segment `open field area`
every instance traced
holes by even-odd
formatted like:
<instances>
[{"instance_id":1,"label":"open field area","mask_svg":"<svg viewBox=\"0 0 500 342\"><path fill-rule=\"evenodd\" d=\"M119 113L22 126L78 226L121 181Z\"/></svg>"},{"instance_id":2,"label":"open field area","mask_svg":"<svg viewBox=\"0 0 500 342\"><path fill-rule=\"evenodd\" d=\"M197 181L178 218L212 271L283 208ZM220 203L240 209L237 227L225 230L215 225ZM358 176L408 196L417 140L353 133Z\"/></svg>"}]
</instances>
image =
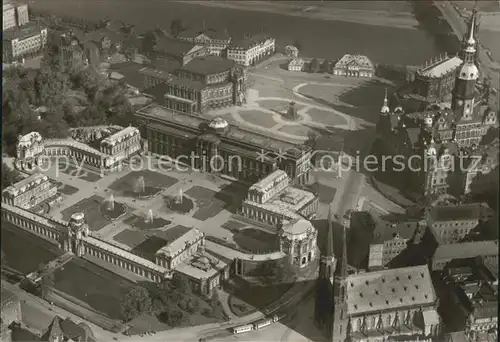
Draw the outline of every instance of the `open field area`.
<instances>
[{"instance_id":1,"label":"open field area","mask_svg":"<svg viewBox=\"0 0 500 342\"><path fill-rule=\"evenodd\" d=\"M5 265L25 274L35 271L41 263L47 263L63 253L56 246L44 240L34 236L6 222L2 222L1 237L1 246L2 250L5 255Z\"/></svg>"},{"instance_id":2,"label":"open field area","mask_svg":"<svg viewBox=\"0 0 500 342\"><path fill-rule=\"evenodd\" d=\"M114 319L122 319L120 305L122 297L135 285L133 283L106 270L82 259L74 259L68 263L62 268L56 271L55 276L55 288L87 304L93 309L105 314Z\"/></svg>"}]
</instances>

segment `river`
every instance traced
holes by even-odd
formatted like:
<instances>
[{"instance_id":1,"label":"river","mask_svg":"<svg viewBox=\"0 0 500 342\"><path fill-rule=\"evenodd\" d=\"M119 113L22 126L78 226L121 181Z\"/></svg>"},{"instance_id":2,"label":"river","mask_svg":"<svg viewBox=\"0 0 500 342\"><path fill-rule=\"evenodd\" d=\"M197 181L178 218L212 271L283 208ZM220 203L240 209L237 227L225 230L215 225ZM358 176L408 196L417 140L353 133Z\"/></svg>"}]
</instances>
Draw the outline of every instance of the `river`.
<instances>
[{"instance_id":1,"label":"river","mask_svg":"<svg viewBox=\"0 0 500 342\"><path fill-rule=\"evenodd\" d=\"M168 28L172 19L179 17L185 26L201 26L204 19L208 27L219 30L227 29L233 37L240 37L246 33L265 32L276 38L278 47L291 44L297 39L302 45L301 55L309 57L336 59L347 53L357 53L366 55L376 63L421 65L428 59L445 51L445 49L430 33L418 28L398 28L340 21L315 19L279 14L210 7L162 0L37 0L30 3L31 9L47 10L56 15L70 15L94 20L103 19L120 20L129 24L133 24L140 30L157 27Z\"/></svg>"}]
</instances>

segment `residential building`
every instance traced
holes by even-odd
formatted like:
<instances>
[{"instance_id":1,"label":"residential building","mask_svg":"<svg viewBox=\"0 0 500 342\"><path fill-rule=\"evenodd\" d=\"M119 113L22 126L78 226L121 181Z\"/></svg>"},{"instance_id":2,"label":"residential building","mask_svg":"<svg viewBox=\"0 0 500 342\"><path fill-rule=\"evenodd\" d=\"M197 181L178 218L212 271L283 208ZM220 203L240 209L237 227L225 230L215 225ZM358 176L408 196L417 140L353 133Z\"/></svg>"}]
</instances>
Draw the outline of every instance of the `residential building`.
<instances>
[{"instance_id":1,"label":"residential building","mask_svg":"<svg viewBox=\"0 0 500 342\"><path fill-rule=\"evenodd\" d=\"M286 172L282 170L276 170L251 186L248 191L246 199L242 203L239 214L248 219L253 220L272 227L278 229L291 222L303 219L311 219L315 216L318 205L318 196L311 192L291 186L291 182L290 178Z\"/></svg>"},{"instance_id":2,"label":"residential building","mask_svg":"<svg viewBox=\"0 0 500 342\"><path fill-rule=\"evenodd\" d=\"M285 48L284 52L285 56L290 57L294 58L292 59L298 58L299 54L299 52L298 48L292 45L287 45Z\"/></svg>"},{"instance_id":3,"label":"residential building","mask_svg":"<svg viewBox=\"0 0 500 342\"><path fill-rule=\"evenodd\" d=\"M350 77L363 77L370 78L375 75L375 69L373 64L368 57L361 55L357 55L345 54L340 60L336 62L333 68L333 73L334 75Z\"/></svg>"},{"instance_id":4,"label":"residential building","mask_svg":"<svg viewBox=\"0 0 500 342\"><path fill-rule=\"evenodd\" d=\"M204 24L202 30L194 29L187 29L179 33L179 34L176 38L180 40L188 41L194 44L204 45L208 46L209 54L212 55L224 57L226 56L226 50L231 42L231 37L227 31L227 30L221 32L211 29L207 29Z\"/></svg>"},{"instance_id":5,"label":"residential building","mask_svg":"<svg viewBox=\"0 0 500 342\"><path fill-rule=\"evenodd\" d=\"M2 203L4 203L26 209L30 209L43 202L54 198L57 194L57 185L52 182L48 177L40 173L36 173L6 188L2 192Z\"/></svg>"},{"instance_id":6,"label":"residential building","mask_svg":"<svg viewBox=\"0 0 500 342\"><path fill-rule=\"evenodd\" d=\"M258 34L260 35L246 36L240 40L233 40L227 49L227 58L235 61L239 64L246 66L254 65L265 58L275 53L275 39L264 34Z\"/></svg>"},{"instance_id":7,"label":"residential building","mask_svg":"<svg viewBox=\"0 0 500 342\"><path fill-rule=\"evenodd\" d=\"M5 31L9 29L17 26L16 12L16 8L10 3L5 1L3 3L3 31Z\"/></svg>"},{"instance_id":8,"label":"residential building","mask_svg":"<svg viewBox=\"0 0 500 342\"><path fill-rule=\"evenodd\" d=\"M425 218L427 222L427 226L433 235L437 243L442 244L454 244L462 241L472 230L478 226L479 222L486 218L487 208L482 204L474 203L476 204L446 205L440 205L427 208L425 212Z\"/></svg>"},{"instance_id":9,"label":"residential building","mask_svg":"<svg viewBox=\"0 0 500 342\"><path fill-rule=\"evenodd\" d=\"M305 63L303 59L299 58L294 58L288 62L288 70L291 71L303 71Z\"/></svg>"},{"instance_id":10,"label":"residential building","mask_svg":"<svg viewBox=\"0 0 500 342\"><path fill-rule=\"evenodd\" d=\"M465 329L465 334L471 341L496 341L498 332L498 289L494 275L490 273L482 258L471 258L469 259L456 259L449 263L443 271L443 281L444 294L442 300L443 310L447 325L451 329Z\"/></svg>"},{"instance_id":11,"label":"residential building","mask_svg":"<svg viewBox=\"0 0 500 342\"><path fill-rule=\"evenodd\" d=\"M459 259L475 258L479 256L483 258L486 263L498 263L498 241L488 240L486 241L480 241L466 242L451 244L444 244L438 245L432 255L430 262L430 267L432 271L442 271L452 260ZM429 244L427 248L432 248Z\"/></svg>"},{"instance_id":12,"label":"residential building","mask_svg":"<svg viewBox=\"0 0 500 342\"><path fill-rule=\"evenodd\" d=\"M66 341L93 342L97 341L91 329L87 324L82 322L78 324L69 318L63 319L59 316L55 316L51 323L41 337L41 341L53 342Z\"/></svg>"},{"instance_id":13,"label":"residential building","mask_svg":"<svg viewBox=\"0 0 500 342\"><path fill-rule=\"evenodd\" d=\"M418 336L420 340L428 338L436 338L441 332L441 320L437 312L438 300L427 265L360 273L348 274L346 227L343 228L342 241L342 251L335 257L333 251L333 229L330 223L320 261L320 269L318 278L317 297L315 312L315 322L324 333L329 341L382 341L402 335ZM333 218L329 214L331 223Z\"/></svg>"},{"instance_id":14,"label":"residential building","mask_svg":"<svg viewBox=\"0 0 500 342\"><path fill-rule=\"evenodd\" d=\"M47 43L47 29L38 25L37 23L29 23L23 26L11 28L3 32L3 55L4 61L14 61L39 54Z\"/></svg>"},{"instance_id":15,"label":"residential building","mask_svg":"<svg viewBox=\"0 0 500 342\"><path fill-rule=\"evenodd\" d=\"M289 143L268 135L265 131L259 132L240 126L230 125L224 120L220 118L209 120L203 117L170 110L156 104L152 104L136 112L136 117L141 123L142 132L147 139L150 152L175 158L180 158L179 162L188 163L193 163L194 167L205 172L215 172L248 182L256 182L279 168L286 172L294 184L305 184L310 178L310 166L308 162L312 152L311 147ZM278 153L285 154L286 158L277 159ZM189 160L192 153L196 156L206 156L206 158L199 157ZM215 159L220 161L215 164ZM221 157L212 157L216 155Z\"/></svg>"},{"instance_id":16,"label":"residential building","mask_svg":"<svg viewBox=\"0 0 500 342\"><path fill-rule=\"evenodd\" d=\"M457 69L461 66L463 62L461 58L457 56L449 56L445 53L444 56L440 56L427 62L423 68L417 70L415 80L412 85L414 93L424 98L428 101L443 101L448 98L454 88L455 84Z\"/></svg>"}]
</instances>

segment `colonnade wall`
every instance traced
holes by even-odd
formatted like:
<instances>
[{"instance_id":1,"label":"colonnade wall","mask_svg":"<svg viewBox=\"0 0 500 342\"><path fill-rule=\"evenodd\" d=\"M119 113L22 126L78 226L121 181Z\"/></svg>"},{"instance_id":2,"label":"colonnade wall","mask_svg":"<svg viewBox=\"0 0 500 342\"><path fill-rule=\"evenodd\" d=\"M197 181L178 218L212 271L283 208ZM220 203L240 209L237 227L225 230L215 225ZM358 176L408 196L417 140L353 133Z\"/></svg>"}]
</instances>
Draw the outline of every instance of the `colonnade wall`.
<instances>
[{"instance_id":1,"label":"colonnade wall","mask_svg":"<svg viewBox=\"0 0 500 342\"><path fill-rule=\"evenodd\" d=\"M66 223L44 217L45 216L38 215L26 210L3 203L1 210L1 219L12 224L31 233L49 240L57 245L62 246L62 241L66 235L67 227Z\"/></svg>"},{"instance_id":2,"label":"colonnade wall","mask_svg":"<svg viewBox=\"0 0 500 342\"><path fill-rule=\"evenodd\" d=\"M162 281L165 277L170 276L169 270L154 263L133 254L129 252L118 248L104 241L91 236L82 236L81 241L83 244L83 255L88 254L110 263L119 267L156 282ZM6 204L2 204L1 215L2 220L10 223L26 231L51 241L62 249L64 245L68 245L74 248L72 244L68 242L69 237L68 233L69 227L67 222L45 217L17 207Z\"/></svg>"},{"instance_id":3,"label":"colonnade wall","mask_svg":"<svg viewBox=\"0 0 500 342\"><path fill-rule=\"evenodd\" d=\"M258 275L259 268L262 264L270 262L275 262L279 263L284 262L289 262L290 258L288 255L284 255L279 259L274 259L268 258L270 259L256 260L246 260L237 258L234 261L232 270L236 276L251 276Z\"/></svg>"}]
</instances>

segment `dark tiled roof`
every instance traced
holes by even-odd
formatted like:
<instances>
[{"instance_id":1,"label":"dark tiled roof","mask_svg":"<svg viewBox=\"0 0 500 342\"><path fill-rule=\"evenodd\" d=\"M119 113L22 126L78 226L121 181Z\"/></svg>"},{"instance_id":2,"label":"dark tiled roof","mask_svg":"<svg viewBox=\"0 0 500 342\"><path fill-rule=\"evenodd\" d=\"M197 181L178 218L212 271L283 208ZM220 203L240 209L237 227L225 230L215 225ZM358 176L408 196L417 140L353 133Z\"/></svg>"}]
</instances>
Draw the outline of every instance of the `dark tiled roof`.
<instances>
[{"instance_id":1,"label":"dark tiled roof","mask_svg":"<svg viewBox=\"0 0 500 342\"><path fill-rule=\"evenodd\" d=\"M249 37L233 41L230 45L232 49L242 49L246 50L249 49L254 46L262 43L266 40L270 38L268 35L262 34L259 34Z\"/></svg>"},{"instance_id":2,"label":"dark tiled roof","mask_svg":"<svg viewBox=\"0 0 500 342\"><path fill-rule=\"evenodd\" d=\"M134 88L142 89L144 85L144 79L143 75L138 71L144 67L144 65L132 62L123 62L125 63L112 64L110 68L111 71L115 71L121 74L125 77L125 82L131 86L136 87Z\"/></svg>"},{"instance_id":3,"label":"dark tiled roof","mask_svg":"<svg viewBox=\"0 0 500 342\"><path fill-rule=\"evenodd\" d=\"M200 91L208 87L207 85L206 85L202 82L178 77L174 76L172 76L172 78L167 82L170 84L178 86L196 90L196 91Z\"/></svg>"},{"instance_id":4,"label":"dark tiled roof","mask_svg":"<svg viewBox=\"0 0 500 342\"><path fill-rule=\"evenodd\" d=\"M447 205L431 207L430 210L430 214L434 221L451 221L470 220L479 219L481 215L482 211L482 204L466 204L462 205Z\"/></svg>"},{"instance_id":5,"label":"dark tiled roof","mask_svg":"<svg viewBox=\"0 0 500 342\"><path fill-rule=\"evenodd\" d=\"M42 28L37 23L33 22L32 23L28 23L28 24L19 28L20 27L13 28L3 31L2 36L4 41L5 40L12 40L17 38L19 39L23 39L39 34Z\"/></svg>"},{"instance_id":6,"label":"dark tiled roof","mask_svg":"<svg viewBox=\"0 0 500 342\"><path fill-rule=\"evenodd\" d=\"M16 294L13 292L3 287L1 289L1 306L2 308L5 306L10 304L11 303L19 300Z\"/></svg>"},{"instance_id":7,"label":"dark tiled roof","mask_svg":"<svg viewBox=\"0 0 500 342\"><path fill-rule=\"evenodd\" d=\"M195 45L189 42L183 41L168 37L158 37L157 43L155 47L155 51L175 56L182 56L192 50Z\"/></svg>"},{"instance_id":8,"label":"dark tiled roof","mask_svg":"<svg viewBox=\"0 0 500 342\"><path fill-rule=\"evenodd\" d=\"M221 73L235 67L236 62L232 60L222 58L218 56L206 56L195 58L188 62L182 69L196 74L200 74L204 75Z\"/></svg>"},{"instance_id":9,"label":"dark tiled roof","mask_svg":"<svg viewBox=\"0 0 500 342\"><path fill-rule=\"evenodd\" d=\"M477 241L475 242L470 242L454 244L447 244L439 245L435 251L433 259L437 260L456 259L460 259L471 258L479 256L489 256L498 255L498 241Z\"/></svg>"}]
</instances>

